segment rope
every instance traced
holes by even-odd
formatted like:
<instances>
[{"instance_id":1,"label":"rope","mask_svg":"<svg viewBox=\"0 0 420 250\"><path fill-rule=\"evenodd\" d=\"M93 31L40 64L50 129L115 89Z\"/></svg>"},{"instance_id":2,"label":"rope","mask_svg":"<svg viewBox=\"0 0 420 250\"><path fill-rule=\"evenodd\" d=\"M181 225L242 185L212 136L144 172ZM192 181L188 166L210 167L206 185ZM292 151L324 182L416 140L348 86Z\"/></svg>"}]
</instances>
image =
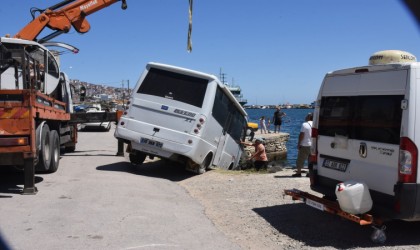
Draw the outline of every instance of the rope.
<instances>
[{"instance_id":1,"label":"rope","mask_svg":"<svg viewBox=\"0 0 420 250\"><path fill-rule=\"evenodd\" d=\"M189 24L188 33L187 50L188 52L192 52L192 43L191 39L192 29L192 21L193 5L193 0L189 0Z\"/></svg>"}]
</instances>

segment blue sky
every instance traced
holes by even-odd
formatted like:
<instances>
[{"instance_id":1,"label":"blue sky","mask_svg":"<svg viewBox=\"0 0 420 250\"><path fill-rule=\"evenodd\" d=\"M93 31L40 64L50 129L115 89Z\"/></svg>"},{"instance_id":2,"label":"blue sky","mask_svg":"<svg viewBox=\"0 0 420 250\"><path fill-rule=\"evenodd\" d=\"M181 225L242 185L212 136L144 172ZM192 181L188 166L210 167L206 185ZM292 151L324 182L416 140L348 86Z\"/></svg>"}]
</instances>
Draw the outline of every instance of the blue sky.
<instances>
[{"instance_id":1,"label":"blue sky","mask_svg":"<svg viewBox=\"0 0 420 250\"><path fill-rule=\"evenodd\" d=\"M324 75L330 71L343 68L366 65L370 55L377 51L389 49L396 49L408 51L420 58L420 28L401 1L393 0L259 0L194 0L192 37L193 47L192 53L187 53L188 7L188 0L127 0L128 10L122 11L120 2L87 17L91 27L90 32L80 35L73 29L67 34L61 35L53 40L72 44L80 49L79 54L66 54L61 57L62 69L73 79L119 87L124 79L125 88L129 79L130 87L135 85L147 62L159 62L192 69L218 76L221 68L229 82L240 86L249 104L311 103L315 99ZM29 11L30 7L46 8L59 2L59 0L36 1L28 0L2 0L0 11L0 35L15 34L31 20Z\"/></svg>"}]
</instances>

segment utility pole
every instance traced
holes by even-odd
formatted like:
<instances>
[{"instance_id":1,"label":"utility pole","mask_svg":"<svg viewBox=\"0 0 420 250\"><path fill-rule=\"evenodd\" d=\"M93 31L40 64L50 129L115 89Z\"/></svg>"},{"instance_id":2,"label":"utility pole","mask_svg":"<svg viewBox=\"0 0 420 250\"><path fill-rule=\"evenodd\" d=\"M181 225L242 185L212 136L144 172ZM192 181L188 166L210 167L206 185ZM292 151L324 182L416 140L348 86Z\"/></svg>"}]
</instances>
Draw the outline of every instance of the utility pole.
<instances>
[{"instance_id":1,"label":"utility pole","mask_svg":"<svg viewBox=\"0 0 420 250\"><path fill-rule=\"evenodd\" d=\"M219 75L221 83L225 85L226 83L225 79L226 77L226 73L222 73L222 68L220 68L220 72Z\"/></svg>"},{"instance_id":2,"label":"utility pole","mask_svg":"<svg viewBox=\"0 0 420 250\"><path fill-rule=\"evenodd\" d=\"M127 85L128 95L129 99L131 95L130 96L130 91L129 80L127 80Z\"/></svg>"},{"instance_id":3,"label":"utility pole","mask_svg":"<svg viewBox=\"0 0 420 250\"><path fill-rule=\"evenodd\" d=\"M125 100L124 84L124 80L122 80L121 85L122 83L122 88L121 89L122 93L122 97L123 107L125 110L125 103L124 98Z\"/></svg>"}]
</instances>

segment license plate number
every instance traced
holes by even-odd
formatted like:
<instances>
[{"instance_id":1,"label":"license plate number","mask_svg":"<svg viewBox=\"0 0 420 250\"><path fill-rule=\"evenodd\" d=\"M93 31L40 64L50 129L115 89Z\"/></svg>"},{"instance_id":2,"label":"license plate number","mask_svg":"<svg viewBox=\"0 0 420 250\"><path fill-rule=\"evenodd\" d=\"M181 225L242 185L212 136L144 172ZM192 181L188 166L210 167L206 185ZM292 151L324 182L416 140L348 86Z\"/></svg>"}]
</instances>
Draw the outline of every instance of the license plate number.
<instances>
[{"instance_id":1,"label":"license plate number","mask_svg":"<svg viewBox=\"0 0 420 250\"><path fill-rule=\"evenodd\" d=\"M163 147L163 143L156 141L145 138L141 138L140 141L141 144L152 146L159 148L162 148Z\"/></svg>"},{"instance_id":2,"label":"license plate number","mask_svg":"<svg viewBox=\"0 0 420 250\"><path fill-rule=\"evenodd\" d=\"M321 203L308 199L307 198L305 203L307 204L307 205L322 211L324 211L324 205Z\"/></svg>"},{"instance_id":3,"label":"license plate number","mask_svg":"<svg viewBox=\"0 0 420 250\"><path fill-rule=\"evenodd\" d=\"M333 169L344 172L346 171L348 164L349 163L340 162L328 159L325 159L323 163L323 167L324 167L328 168Z\"/></svg>"}]
</instances>

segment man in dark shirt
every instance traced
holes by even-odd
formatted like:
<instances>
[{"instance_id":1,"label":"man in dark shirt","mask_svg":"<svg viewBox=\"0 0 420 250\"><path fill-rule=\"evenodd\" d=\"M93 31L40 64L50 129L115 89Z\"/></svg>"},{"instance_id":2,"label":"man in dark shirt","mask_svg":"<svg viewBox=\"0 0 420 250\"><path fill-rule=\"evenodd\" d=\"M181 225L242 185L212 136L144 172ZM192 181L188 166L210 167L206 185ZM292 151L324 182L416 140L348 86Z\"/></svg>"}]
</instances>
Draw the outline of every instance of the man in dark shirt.
<instances>
[{"instance_id":1,"label":"man in dark shirt","mask_svg":"<svg viewBox=\"0 0 420 250\"><path fill-rule=\"evenodd\" d=\"M279 132L280 134L280 129L282 122L282 117L286 116L287 115L283 112L281 112L281 108L279 107L277 107L275 112L274 113L273 119L274 127L274 133Z\"/></svg>"}]
</instances>

